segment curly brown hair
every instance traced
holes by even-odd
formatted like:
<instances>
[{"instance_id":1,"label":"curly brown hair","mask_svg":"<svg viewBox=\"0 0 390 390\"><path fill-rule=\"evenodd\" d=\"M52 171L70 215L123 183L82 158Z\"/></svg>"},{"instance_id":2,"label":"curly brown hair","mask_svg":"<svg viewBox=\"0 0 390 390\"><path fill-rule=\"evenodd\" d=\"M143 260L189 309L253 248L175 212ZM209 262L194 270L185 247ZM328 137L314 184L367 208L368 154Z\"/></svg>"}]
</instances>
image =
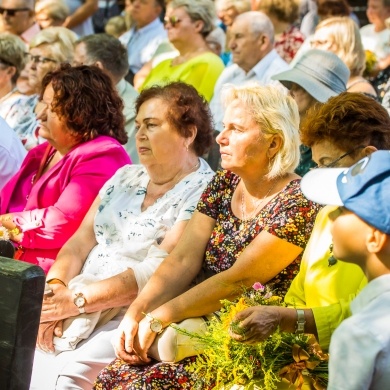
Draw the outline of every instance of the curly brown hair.
<instances>
[{"instance_id":1,"label":"curly brown hair","mask_svg":"<svg viewBox=\"0 0 390 390\"><path fill-rule=\"evenodd\" d=\"M60 118L64 120L67 126L80 142L85 142L93 139L100 135L104 135L112 137L122 144L126 143L128 139L124 126L125 122L124 116L122 112L124 106L122 100L115 89L110 78L106 73L96 66L85 66L85 65L74 67L68 64L61 64L59 67L45 75L42 82L42 91L40 97L41 100L46 88L50 83L54 91L54 97L50 107Z\"/></svg>"},{"instance_id":2,"label":"curly brown hair","mask_svg":"<svg viewBox=\"0 0 390 390\"><path fill-rule=\"evenodd\" d=\"M142 104L151 99L156 98L160 99L166 102L168 107L167 116L167 120L176 131L184 138L190 137L192 133L191 129L194 125L197 129L197 133L193 143L194 152L200 157L210 148L213 138L213 125L212 116L207 101L200 95L194 87L185 83L176 81L178 82L172 82L162 86L153 86L142 91L136 101L135 107L137 114Z\"/></svg>"},{"instance_id":3,"label":"curly brown hair","mask_svg":"<svg viewBox=\"0 0 390 390\"><path fill-rule=\"evenodd\" d=\"M318 143L326 140L346 151L350 150L360 145L365 146L373 146L380 150L390 150L390 117L384 107L372 98L360 93L355 93L343 92L337 96L330 98L325 104L317 104L309 110L300 130L301 142L310 147Z\"/></svg>"}]
</instances>

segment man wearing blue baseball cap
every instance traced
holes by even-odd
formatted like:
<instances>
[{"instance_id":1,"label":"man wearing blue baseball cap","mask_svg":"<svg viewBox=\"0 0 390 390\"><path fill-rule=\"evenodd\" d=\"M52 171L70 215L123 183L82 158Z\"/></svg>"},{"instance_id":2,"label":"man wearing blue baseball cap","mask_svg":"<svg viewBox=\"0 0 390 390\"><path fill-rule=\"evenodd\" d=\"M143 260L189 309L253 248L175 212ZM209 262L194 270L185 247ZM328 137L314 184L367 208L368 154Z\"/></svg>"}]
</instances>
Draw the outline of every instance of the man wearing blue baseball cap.
<instances>
[{"instance_id":1,"label":"man wearing blue baseball cap","mask_svg":"<svg viewBox=\"0 0 390 390\"><path fill-rule=\"evenodd\" d=\"M330 347L329 380L328 389L334 390L339 389L347 390L366 389L388 389L390 382L390 252L390 151L376 151L348 169L324 168L311 171L301 181L302 190L307 198L321 204L340 206L329 216L332 220L333 254L339 260L356 264L361 267L369 282L351 304L352 316L341 323L332 336Z\"/></svg>"}]
</instances>

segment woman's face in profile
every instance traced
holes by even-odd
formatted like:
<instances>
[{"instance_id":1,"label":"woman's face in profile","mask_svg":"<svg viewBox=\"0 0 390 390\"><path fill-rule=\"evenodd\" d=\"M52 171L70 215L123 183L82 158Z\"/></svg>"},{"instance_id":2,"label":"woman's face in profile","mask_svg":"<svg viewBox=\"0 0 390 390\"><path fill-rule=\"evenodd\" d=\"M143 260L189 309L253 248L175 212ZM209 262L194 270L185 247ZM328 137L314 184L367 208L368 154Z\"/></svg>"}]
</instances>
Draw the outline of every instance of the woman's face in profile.
<instances>
[{"instance_id":1,"label":"woman's face in profile","mask_svg":"<svg viewBox=\"0 0 390 390\"><path fill-rule=\"evenodd\" d=\"M221 165L224 169L228 169L240 175L240 172L250 170L261 172L268 167L268 161L267 152L269 143L261 132L261 128L252 117L249 110L239 101L235 100L226 107L224 119L224 129L218 136L215 141L220 145L221 159Z\"/></svg>"},{"instance_id":2,"label":"woman's face in profile","mask_svg":"<svg viewBox=\"0 0 390 390\"><path fill-rule=\"evenodd\" d=\"M187 153L186 146L188 142L186 138L182 137L172 126L167 119L168 106L166 102L158 98L153 98L144 102L140 107L135 119L136 125L136 140L137 150L141 163L147 167L156 164L178 165L183 160L183 156Z\"/></svg>"},{"instance_id":3,"label":"woman's face in profile","mask_svg":"<svg viewBox=\"0 0 390 390\"><path fill-rule=\"evenodd\" d=\"M64 119L59 117L58 114L52 111L52 104L54 97L54 91L50 83L46 88L43 95L42 101L39 102L37 106L37 118L40 124L39 132L39 136L49 141L58 151L74 145L75 139L68 129Z\"/></svg>"},{"instance_id":4,"label":"woman's face in profile","mask_svg":"<svg viewBox=\"0 0 390 390\"><path fill-rule=\"evenodd\" d=\"M167 31L168 37L171 43L175 44L175 42L187 42L193 38L194 34L200 33L197 29L197 23L192 21L190 17L186 11L184 7L172 8L168 7L164 20L164 24Z\"/></svg>"}]
</instances>

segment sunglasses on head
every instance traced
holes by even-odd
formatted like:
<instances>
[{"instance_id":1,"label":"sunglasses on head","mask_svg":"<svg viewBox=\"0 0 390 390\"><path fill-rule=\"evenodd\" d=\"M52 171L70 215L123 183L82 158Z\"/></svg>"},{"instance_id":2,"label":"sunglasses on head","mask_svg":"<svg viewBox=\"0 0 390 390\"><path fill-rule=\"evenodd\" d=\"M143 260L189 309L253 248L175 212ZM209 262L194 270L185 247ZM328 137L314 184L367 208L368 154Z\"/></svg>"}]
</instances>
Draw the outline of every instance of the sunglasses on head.
<instances>
[{"instance_id":1,"label":"sunglasses on head","mask_svg":"<svg viewBox=\"0 0 390 390\"><path fill-rule=\"evenodd\" d=\"M175 16L171 16L168 18L164 18L163 22L165 27L168 23L173 27L175 27L175 25L181 22L181 21L182 20Z\"/></svg>"},{"instance_id":2,"label":"sunglasses on head","mask_svg":"<svg viewBox=\"0 0 390 390\"><path fill-rule=\"evenodd\" d=\"M13 15L14 17L17 12L26 11L30 11L30 8L22 8L8 9L0 7L0 14L3 15L6 13L7 15L12 17Z\"/></svg>"}]
</instances>

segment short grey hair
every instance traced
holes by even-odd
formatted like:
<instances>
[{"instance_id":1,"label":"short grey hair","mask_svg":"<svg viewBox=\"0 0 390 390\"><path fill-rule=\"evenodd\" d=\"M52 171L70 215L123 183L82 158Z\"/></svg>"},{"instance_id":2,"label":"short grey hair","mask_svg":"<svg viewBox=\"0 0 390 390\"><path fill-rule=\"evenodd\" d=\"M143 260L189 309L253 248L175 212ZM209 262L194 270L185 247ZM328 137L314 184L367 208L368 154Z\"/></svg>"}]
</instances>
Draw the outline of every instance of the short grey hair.
<instances>
[{"instance_id":1,"label":"short grey hair","mask_svg":"<svg viewBox=\"0 0 390 390\"><path fill-rule=\"evenodd\" d=\"M127 50L117 38L106 33L100 33L85 36L76 41L76 45L83 43L86 49L86 54L89 60L94 63L98 61L102 63L103 67L116 78L121 79L127 74L129 67Z\"/></svg>"},{"instance_id":2,"label":"short grey hair","mask_svg":"<svg viewBox=\"0 0 390 390\"><path fill-rule=\"evenodd\" d=\"M214 2L211 0L173 0L169 3L168 7L172 9L183 7L190 17L192 21L202 20L204 24L201 33L205 38L215 27L215 21L216 17L215 6Z\"/></svg>"},{"instance_id":3,"label":"short grey hair","mask_svg":"<svg viewBox=\"0 0 390 390\"><path fill-rule=\"evenodd\" d=\"M264 13L259 11L250 11L241 14L236 17L235 21L239 19L245 19L250 26L253 34L259 35L263 34L267 36L272 44L274 43L274 28L272 23L268 16Z\"/></svg>"},{"instance_id":4,"label":"short grey hair","mask_svg":"<svg viewBox=\"0 0 390 390\"><path fill-rule=\"evenodd\" d=\"M278 134L282 140L282 146L270 162L270 168L266 178L271 179L289 173L293 173L299 162L300 158L299 143L299 123L300 119L297 105L293 98L287 95L284 90L276 86L271 85L263 86L256 83L252 83L242 86L235 86L231 84L226 84L222 91L222 100L225 107L232 102L236 100L243 104L248 110L251 116L259 126L262 134L266 137Z\"/></svg>"}]
</instances>

